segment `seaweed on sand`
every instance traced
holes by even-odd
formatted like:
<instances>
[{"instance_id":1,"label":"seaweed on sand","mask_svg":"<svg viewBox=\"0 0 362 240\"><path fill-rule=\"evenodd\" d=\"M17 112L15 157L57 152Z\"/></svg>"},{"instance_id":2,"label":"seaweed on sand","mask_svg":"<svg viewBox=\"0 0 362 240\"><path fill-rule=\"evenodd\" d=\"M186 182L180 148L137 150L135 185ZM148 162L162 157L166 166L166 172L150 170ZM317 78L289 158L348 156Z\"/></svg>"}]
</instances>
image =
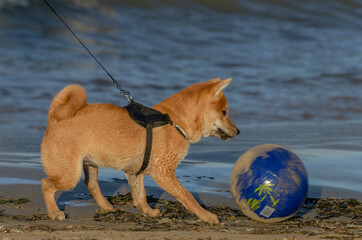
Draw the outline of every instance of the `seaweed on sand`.
<instances>
[{"instance_id":1,"label":"seaweed on sand","mask_svg":"<svg viewBox=\"0 0 362 240\"><path fill-rule=\"evenodd\" d=\"M13 199L1 198L0 196L0 204L21 204L29 202L30 201L26 198Z\"/></svg>"},{"instance_id":2,"label":"seaweed on sand","mask_svg":"<svg viewBox=\"0 0 362 240\"><path fill-rule=\"evenodd\" d=\"M361 219L362 207L361 202L356 199L320 199L317 203L317 207L320 209L318 218L328 218L341 216L350 217L353 219Z\"/></svg>"},{"instance_id":3,"label":"seaweed on sand","mask_svg":"<svg viewBox=\"0 0 362 240\"><path fill-rule=\"evenodd\" d=\"M162 217L153 218L140 214L130 212L123 209L118 209L113 213L95 214L94 221L100 221L124 223L136 223L138 227L133 229L135 231L154 231L158 229L162 229L162 231L179 230L194 230L198 231L203 230L233 232L240 232L254 234L297 233L310 236L321 234L328 235L325 237L338 238L344 236L351 238L362 237L361 228L361 224L362 202L355 199L337 199L333 198L325 199L308 199L297 215L283 222L270 224L256 222L247 218L238 209L225 206L203 206L204 208L220 217L221 224L212 226L199 220L194 214L188 211L178 202L163 200L148 196L148 202L154 202L161 211ZM116 206L132 206L132 197L130 193L123 195L118 193L115 197L109 198L110 202ZM314 215L307 217L303 217L304 213L312 210L316 211ZM343 217L343 220L339 220L338 217ZM308 227L312 226L313 230Z\"/></svg>"}]
</instances>

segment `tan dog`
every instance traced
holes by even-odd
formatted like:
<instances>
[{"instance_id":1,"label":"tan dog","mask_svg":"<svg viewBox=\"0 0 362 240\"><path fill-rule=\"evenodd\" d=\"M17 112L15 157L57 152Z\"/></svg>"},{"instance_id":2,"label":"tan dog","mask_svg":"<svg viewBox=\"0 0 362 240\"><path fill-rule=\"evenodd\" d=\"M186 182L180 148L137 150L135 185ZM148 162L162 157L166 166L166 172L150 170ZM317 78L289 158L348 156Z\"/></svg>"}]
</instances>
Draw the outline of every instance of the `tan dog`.
<instances>
[{"instance_id":1,"label":"tan dog","mask_svg":"<svg viewBox=\"0 0 362 240\"><path fill-rule=\"evenodd\" d=\"M143 162L145 147L146 129L132 121L125 108L109 104L87 104L87 96L85 90L77 85L71 85L66 87L56 95L51 104L48 115L48 125L41 146L41 158L45 173L49 176L41 180L43 195L47 208L48 216L52 219L65 220L65 214L57 207L54 197L55 192L59 190L68 190L74 188L80 180L83 168L85 175L85 183L101 211L114 211L113 206L105 199L100 190L97 179L98 173L98 167L107 167L125 171L128 182L132 189L133 203L143 213L153 217L160 215L160 211L149 206L146 200L146 194L144 186L144 176L148 174L159 186L172 195L188 209L194 213L202 220L209 223L219 223L217 216L203 209L194 198L180 183L176 177L175 172L177 166L187 153L190 143L196 143L203 137L215 136L224 140L238 135L239 131L229 118L227 101L222 91L232 80L213 79L208 81L194 84L152 107L162 113L167 113L175 124L158 127L153 129L153 144L149 166L142 174L136 175ZM175 129L176 124L182 128L188 138L188 140Z\"/></svg>"}]
</instances>

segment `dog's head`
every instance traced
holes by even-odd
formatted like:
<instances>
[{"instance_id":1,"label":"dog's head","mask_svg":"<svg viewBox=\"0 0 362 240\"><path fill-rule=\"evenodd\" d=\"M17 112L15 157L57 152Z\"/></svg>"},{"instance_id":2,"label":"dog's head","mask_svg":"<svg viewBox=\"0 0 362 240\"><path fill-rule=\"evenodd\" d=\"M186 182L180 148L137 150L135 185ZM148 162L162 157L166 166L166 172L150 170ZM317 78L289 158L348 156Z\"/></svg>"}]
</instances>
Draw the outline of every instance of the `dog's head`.
<instances>
[{"instance_id":1,"label":"dog's head","mask_svg":"<svg viewBox=\"0 0 362 240\"><path fill-rule=\"evenodd\" d=\"M205 137L214 136L219 138L223 140L227 140L238 135L240 133L238 129L235 125L231 120L228 114L229 109L226 98L222 90L233 80L231 79L222 80L218 79L214 79L207 81L208 85L207 89L208 93L208 96L205 102L204 115L204 121L202 135Z\"/></svg>"}]
</instances>

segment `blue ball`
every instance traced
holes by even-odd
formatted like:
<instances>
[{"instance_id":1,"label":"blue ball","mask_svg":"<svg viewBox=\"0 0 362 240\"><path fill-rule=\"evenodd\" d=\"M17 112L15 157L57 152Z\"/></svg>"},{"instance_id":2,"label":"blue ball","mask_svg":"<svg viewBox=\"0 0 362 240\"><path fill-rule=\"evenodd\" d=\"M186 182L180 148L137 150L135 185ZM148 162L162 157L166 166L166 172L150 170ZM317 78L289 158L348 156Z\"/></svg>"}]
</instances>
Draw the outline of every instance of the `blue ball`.
<instances>
[{"instance_id":1,"label":"blue ball","mask_svg":"<svg viewBox=\"0 0 362 240\"><path fill-rule=\"evenodd\" d=\"M262 222L279 222L287 219L294 215L303 204L307 195L308 187L308 179L306 170L303 164L296 154L282 146L270 144L263 144L252 148L239 157L233 168L230 181L231 192L235 202L243 213L252 219Z\"/></svg>"}]
</instances>

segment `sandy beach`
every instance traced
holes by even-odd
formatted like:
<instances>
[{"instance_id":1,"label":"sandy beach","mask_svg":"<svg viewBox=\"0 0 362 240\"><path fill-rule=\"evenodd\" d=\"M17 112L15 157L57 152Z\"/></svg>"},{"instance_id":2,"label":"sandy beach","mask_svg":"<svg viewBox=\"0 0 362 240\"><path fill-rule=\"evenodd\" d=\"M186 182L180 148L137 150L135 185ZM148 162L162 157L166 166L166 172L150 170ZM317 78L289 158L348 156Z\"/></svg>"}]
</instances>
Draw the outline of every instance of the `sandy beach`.
<instances>
[{"instance_id":1,"label":"sandy beach","mask_svg":"<svg viewBox=\"0 0 362 240\"><path fill-rule=\"evenodd\" d=\"M94 202L86 192L86 187L81 183L73 192L79 199L70 198L58 193L58 204L68 202L60 207L67 213L67 219L63 221L57 221L49 220L45 213L45 209L39 185L29 184L14 184L0 185L0 235L2 239L358 239L362 238L361 227L361 202L356 202L341 200L336 204L335 199L323 200L310 199L310 204L303 207L296 216L284 222L271 224L259 223L249 219L238 212L233 203L224 198L220 198L210 195L204 195L200 202L206 202L208 209L219 215L222 221L220 225L211 225L203 223L195 217L190 214L177 204L169 201L174 201L174 199L158 189L148 189L153 196L159 196L156 201L150 204L163 210L163 217L152 219L143 216L135 209L131 205L130 201L114 203L118 207L116 213L104 214L97 214L97 208ZM125 183L117 190L122 193L128 192L129 188ZM102 189L107 189L107 184L101 183ZM12 203L11 199L18 199L18 203ZM317 201L325 202L318 207ZM23 203L23 197L27 198L28 202ZM345 207L336 207L344 204L340 203L345 203ZM89 200L82 200L87 196Z\"/></svg>"},{"instance_id":2,"label":"sandy beach","mask_svg":"<svg viewBox=\"0 0 362 240\"><path fill-rule=\"evenodd\" d=\"M127 193L131 192L123 173L105 169L100 169L100 185L103 193L119 210L115 213L105 214L97 214L97 207L82 180L73 191L56 193L57 203L67 216L66 221L53 221L48 219L40 188L40 181L44 176L40 162L39 147L41 131L31 132L23 129L21 138L17 131L3 129L3 141L0 154L0 235L2 239L206 239L358 239L362 237L361 226L362 200L360 176L353 177L353 171L344 179L342 165L348 165L348 160L339 166L340 150L346 156L358 158L361 154L353 144L347 146L347 141L342 139L343 144L336 142L321 146L313 141L306 144L293 142L283 129L279 129L279 135L269 131L273 137L267 140L290 145L303 160L307 167L311 183L307 201L294 217L284 222L272 224L259 223L249 219L238 210L231 196L228 186L228 178L233 164L221 164L218 159L222 156L236 159L239 154L238 146L248 149L248 145L258 144L256 128L249 126L241 129L248 141L240 139L223 143L215 140L195 145L177 171L178 178L193 194L198 201L220 217L222 224L214 226L203 223L186 211L169 195L153 183L151 179L146 179L146 188L151 206L161 209L163 216L155 219L144 217L133 207ZM324 176L320 178L317 163L307 163L315 158L321 158L328 153L332 149L335 160L329 155L330 166L324 166ZM119 201L114 197L119 193L123 200ZM343 181L350 181L351 189ZM359 164L355 163L350 168L357 168ZM329 178L331 186L325 184ZM268 138L264 133L262 139ZM260 132L262 127L258 126Z\"/></svg>"}]
</instances>

